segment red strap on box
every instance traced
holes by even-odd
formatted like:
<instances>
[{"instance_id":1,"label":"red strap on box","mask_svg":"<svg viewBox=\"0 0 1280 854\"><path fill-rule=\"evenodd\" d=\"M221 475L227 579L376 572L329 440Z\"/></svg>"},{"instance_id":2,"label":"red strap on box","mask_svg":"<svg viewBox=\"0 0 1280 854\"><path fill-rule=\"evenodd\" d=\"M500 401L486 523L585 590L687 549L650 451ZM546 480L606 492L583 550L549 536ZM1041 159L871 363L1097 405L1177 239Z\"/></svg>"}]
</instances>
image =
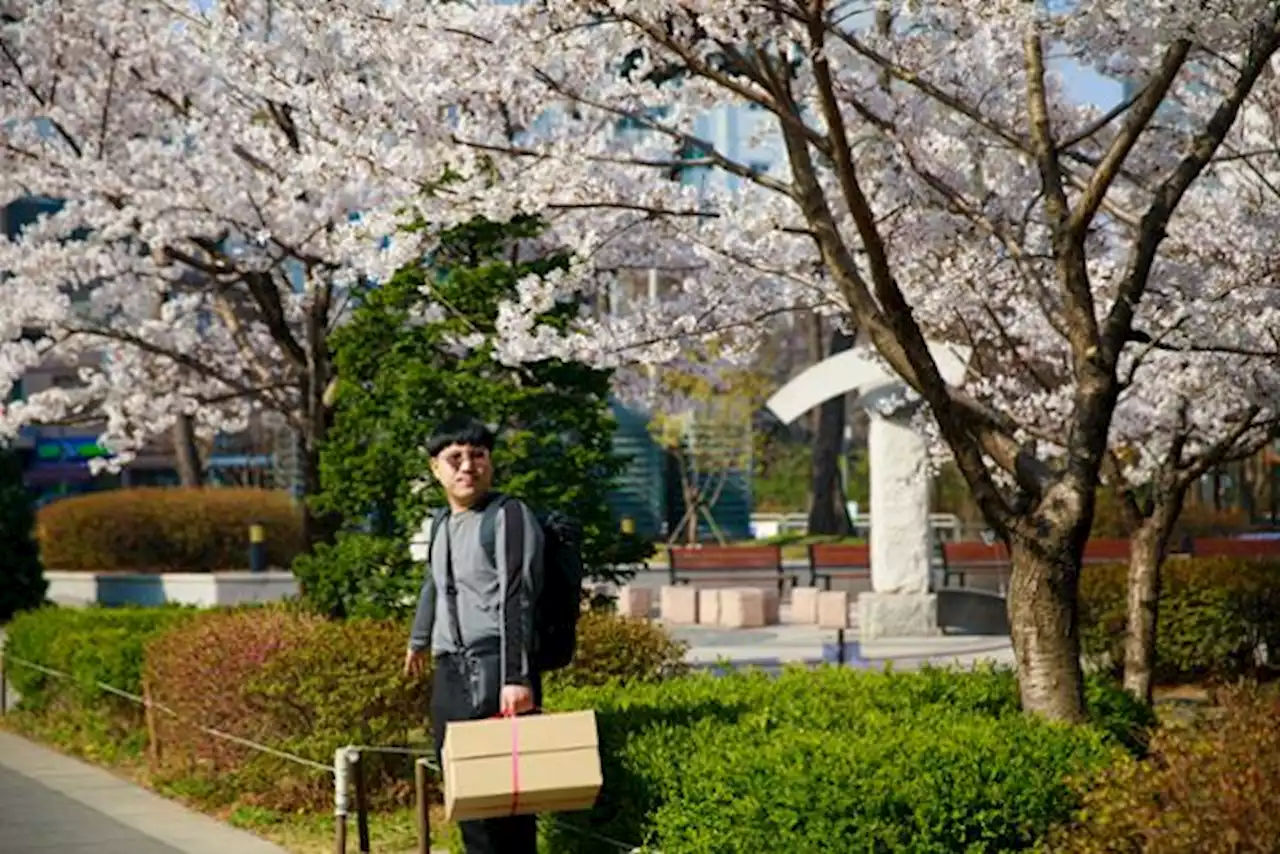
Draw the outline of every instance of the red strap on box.
<instances>
[{"instance_id":1,"label":"red strap on box","mask_svg":"<svg viewBox=\"0 0 1280 854\"><path fill-rule=\"evenodd\" d=\"M513 712L504 711L493 717L497 718L508 717L512 720L512 796L510 814L515 815L519 806L520 779L519 762L518 715Z\"/></svg>"}]
</instances>

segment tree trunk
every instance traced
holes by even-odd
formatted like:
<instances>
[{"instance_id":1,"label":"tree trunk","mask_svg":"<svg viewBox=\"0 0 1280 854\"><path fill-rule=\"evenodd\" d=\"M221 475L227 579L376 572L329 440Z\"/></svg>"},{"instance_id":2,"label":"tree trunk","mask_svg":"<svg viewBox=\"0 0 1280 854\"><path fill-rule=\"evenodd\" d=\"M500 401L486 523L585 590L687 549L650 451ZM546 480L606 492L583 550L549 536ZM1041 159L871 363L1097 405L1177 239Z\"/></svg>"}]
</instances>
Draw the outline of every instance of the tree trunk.
<instances>
[{"instance_id":1,"label":"tree trunk","mask_svg":"<svg viewBox=\"0 0 1280 854\"><path fill-rule=\"evenodd\" d=\"M842 394L824 402L820 408L817 432L813 448L811 474L811 503L808 521L808 534L847 536L850 527L843 485L840 478L839 461L842 452L846 421L847 395ZM833 332L826 357L850 350L854 339L837 328Z\"/></svg>"},{"instance_id":2,"label":"tree trunk","mask_svg":"<svg viewBox=\"0 0 1280 854\"><path fill-rule=\"evenodd\" d=\"M1079 534L1079 519L1052 523L1041 517L1032 521L1033 536L1015 535L1010 544L1012 571L1008 600L1008 615L1015 654L1022 709L1048 719L1076 723L1085 719L1083 680L1077 610L1079 568L1085 537Z\"/></svg>"},{"instance_id":3,"label":"tree trunk","mask_svg":"<svg viewBox=\"0 0 1280 854\"><path fill-rule=\"evenodd\" d=\"M190 488L201 488L203 484L202 469L199 450L197 445L193 418L188 415L179 415L171 431L171 436L177 472L182 486Z\"/></svg>"},{"instance_id":4,"label":"tree trunk","mask_svg":"<svg viewBox=\"0 0 1280 854\"><path fill-rule=\"evenodd\" d=\"M1125 690L1148 705L1153 702L1153 682L1156 653L1159 596L1161 589L1161 571L1172 533L1185 493L1185 487L1166 501L1157 501L1152 513L1131 536L1127 594L1123 681Z\"/></svg>"},{"instance_id":5,"label":"tree trunk","mask_svg":"<svg viewBox=\"0 0 1280 854\"><path fill-rule=\"evenodd\" d=\"M321 513L313 509L310 502L311 497L319 494L321 487L319 446L314 437L305 434L301 437L301 446L299 450L299 458L301 489L303 536L307 550L311 551L316 545L332 543L341 525L341 515L332 513Z\"/></svg>"}]
</instances>

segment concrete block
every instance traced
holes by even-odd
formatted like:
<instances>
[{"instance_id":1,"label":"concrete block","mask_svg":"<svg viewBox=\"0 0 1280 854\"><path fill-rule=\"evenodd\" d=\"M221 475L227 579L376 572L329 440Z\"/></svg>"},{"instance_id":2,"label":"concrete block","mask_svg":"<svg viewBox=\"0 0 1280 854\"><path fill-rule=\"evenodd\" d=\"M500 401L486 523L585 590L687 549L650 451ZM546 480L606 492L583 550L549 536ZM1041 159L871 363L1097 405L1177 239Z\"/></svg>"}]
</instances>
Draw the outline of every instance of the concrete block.
<instances>
[{"instance_id":1,"label":"concrete block","mask_svg":"<svg viewBox=\"0 0 1280 854\"><path fill-rule=\"evenodd\" d=\"M698 623L698 591L692 587L668 585L661 588L660 599L661 618L668 623L679 625L690 625Z\"/></svg>"},{"instance_id":2,"label":"concrete block","mask_svg":"<svg viewBox=\"0 0 1280 854\"><path fill-rule=\"evenodd\" d=\"M819 627L831 629L847 628L849 623L849 595L847 590L823 591L819 593L817 601L817 620Z\"/></svg>"},{"instance_id":3,"label":"concrete block","mask_svg":"<svg viewBox=\"0 0 1280 854\"><path fill-rule=\"evenodd\" d=\"M720 624L722 589L703 589L698 591L698 605L697 622L701 625L716 626Z\"/></svg>"},{"instance_id":4,"label":"concrete block","mask_svg":"<svg viewBox=\"0 0 1280 854\"><path fill-rule=\"evenodd\" d=\"M764 617L764 625L768 626L780 624L780 596L779 591L775 588L768 588L760 590L763 594Z\"/></svg>"},{"instance_id":5,"label":"concrete block","mask_svg":"<svg viewBox=\"0 0 1280 854\"><path fill-rule=\"evenodd\" d=\"M633 617L648 619L652 615L653 603L653 589L649 588L627 585L619 588L617 600L617 609L620 616Z\"/></svg>"},{"instance_id":6,"label":"concrete block","mask_svg":"<svg viewBox=\"0 0 1280 854\"><path fill-rule=\"evenodd\" d=\"M792 590L791 607L791 622L801 624L816 624L818 619L818 601L819 589L812 587L797 587Z\"/></svg>"},{"instance_id":7,"label":"concrete block","mask_svg":"<svg viewBox=\"0 0 1280 854\"><path fill-rule=\"evenodd\" d=\"M758 588L735 588L720 591L718 601L720 625L727 628L757 628L765 625L765 592Z\"/></svg>"},{"instance_id":8,"label":"concrete block","mask_svg":"<svg viewBox=\"0 0 1280 854\"><path fill-rule=\"evenodd\" d=\"M937 594L905 594L863 593L858 598L859 631L863 642L884 638L908 638L939 636Z\"/></svg>"}]
</instances>

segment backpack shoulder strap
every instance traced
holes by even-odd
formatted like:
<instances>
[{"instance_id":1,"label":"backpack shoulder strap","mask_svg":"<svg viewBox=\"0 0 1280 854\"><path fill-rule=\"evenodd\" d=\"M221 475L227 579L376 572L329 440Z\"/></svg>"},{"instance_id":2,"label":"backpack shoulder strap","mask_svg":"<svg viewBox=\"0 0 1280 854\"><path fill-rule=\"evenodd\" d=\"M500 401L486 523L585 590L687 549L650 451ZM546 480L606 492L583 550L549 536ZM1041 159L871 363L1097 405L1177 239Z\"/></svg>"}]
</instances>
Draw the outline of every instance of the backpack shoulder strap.
<instances>
[{"instance_id":1,"label":"backpack shoulder strap","mask_svg":"<svg viewBox=\"0 0 1280 854\"><path fill-rule=\"evenodd\" d=\"M507 509L507 522L511 519L510 510L518 510L518 505L509 501L509 496L499 493L494 495L485 508L482 516L480 534L482 547L492 566L496 569L498 565L496 551L496 534L497 514Z\"/></svg>"},{"instance_id":2,"label":"backpack shoulder strap","mask_svg":"<svg viewBox=\"0 0 1280 854\"><path fill-rule=\"evenodd\" d=\"M431 525L429 531L429 538L427 550L427 563L430 565L432 553L442 524L449 514L447 508L438 508L433 511Z\"/></svg>"}]
</instances>

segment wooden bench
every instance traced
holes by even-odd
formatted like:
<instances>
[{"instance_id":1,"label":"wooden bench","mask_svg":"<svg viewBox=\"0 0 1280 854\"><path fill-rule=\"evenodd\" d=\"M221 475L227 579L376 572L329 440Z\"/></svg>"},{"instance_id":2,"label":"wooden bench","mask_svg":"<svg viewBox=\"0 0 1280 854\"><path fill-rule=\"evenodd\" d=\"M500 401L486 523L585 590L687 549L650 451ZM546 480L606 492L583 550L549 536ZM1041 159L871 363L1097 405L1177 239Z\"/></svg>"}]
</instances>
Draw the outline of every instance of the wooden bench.
<instances>
[{"instance_id":1,"label":"wooden bench","mask_svg":"<svg viewBox=\"0 0 1280 854\"><path fill-rule=\"evenodd\" d=\"M949 586L953 575L959 576L959 585L963 587L969 575L996 577L1001 591L1005 587L1011 568L1011 563L1006 546L1001 542L989 545L984 542L943 542L942 547L944 567L943 576L943 586Z\"/></svg>"},{"instance_id":2,"label":"wooden bench","mask_svg":"<svg viewBox=\"0 0 1280 854\"><path fill-rule=\"evenodd\" d=\"M811 587L818 587L821 578L823 589L831 590L833 578L853 580L870 580L870 558L868 545L820 544L811 544L808 548Z\"/></svg>"},{"instance_id":3,"label":"wooden bench","mask_svg":"<svg viewBox=\"0 0 1280 854\"><path fill-rule=\"evenodd\" d=\"M1128 563L1130 556L1130 541L1126 538L1101 538L1087 540L1082 560L1082 566L1105 564Z\"/></svg>"},{"instance_id":4,"label":"wooden bench","mask_svg":"<svg viewBox=\"0 0 1280 854\"><path fill-rule=\"evenodd\" d=\"M1223 537L1197 538L1192 541L1191 554L1196 557L1226 557L1242 559L1257 559L1280 558L1280 540L1253 540Z\"/></svg>"},{"instance_id":5,"label":"wooden bench","mask_svg":"<svg viewBox=\"0 0 1280 854\"><path fill-rule=\"evenodd\" d=\"M714 546L668 547L669 577L672 585L687 584L696 579L719 582L768 581L775 580L780 596L784 591L788 580L795 586L795 576L788 577L784 572L781 547L776 545L762 546Z\"/></svg>"}]
</instances>

